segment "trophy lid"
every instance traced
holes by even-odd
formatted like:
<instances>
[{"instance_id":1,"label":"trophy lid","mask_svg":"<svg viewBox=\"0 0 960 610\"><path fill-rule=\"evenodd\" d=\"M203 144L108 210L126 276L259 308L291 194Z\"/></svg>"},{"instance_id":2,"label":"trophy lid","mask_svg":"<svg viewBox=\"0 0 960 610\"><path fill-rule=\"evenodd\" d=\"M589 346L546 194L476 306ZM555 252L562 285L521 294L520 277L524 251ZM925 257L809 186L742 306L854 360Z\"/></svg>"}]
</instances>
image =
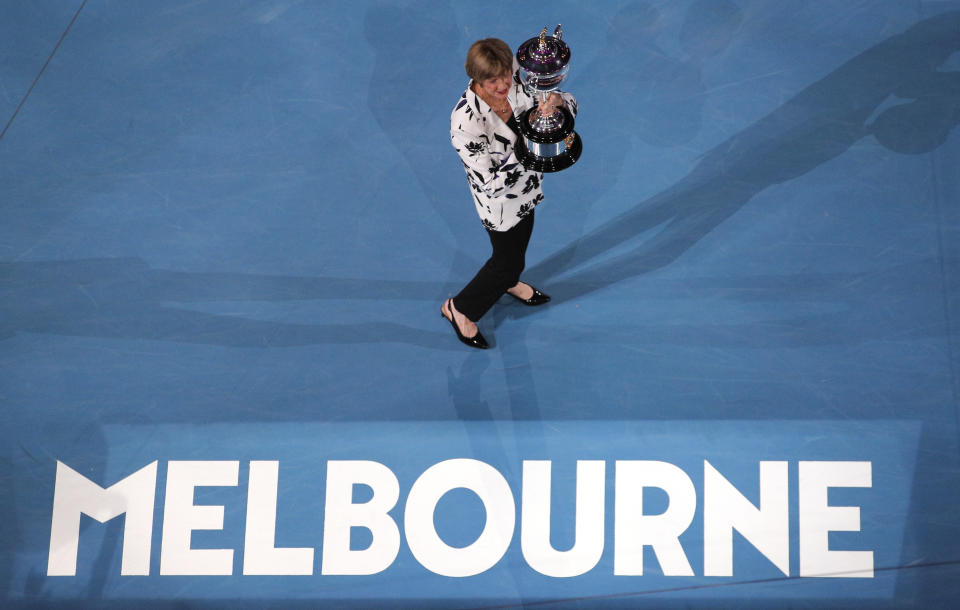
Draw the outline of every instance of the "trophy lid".
<instances>
[{"instance_id":1,"label":"trophy lid","mask_svg":"<svg viewBox=\"0 0 960 610\"><path fill-rule=\"evenodd\" d=\"M548 75L560 72L570 62L570 48L561 40L562 34L561 26L558 25L553 36L546 36L547 29L545 26L539 36L529 39L520 45L516 53L518 64L527 72L537 75Z\"/></svg>"}]
</instances>

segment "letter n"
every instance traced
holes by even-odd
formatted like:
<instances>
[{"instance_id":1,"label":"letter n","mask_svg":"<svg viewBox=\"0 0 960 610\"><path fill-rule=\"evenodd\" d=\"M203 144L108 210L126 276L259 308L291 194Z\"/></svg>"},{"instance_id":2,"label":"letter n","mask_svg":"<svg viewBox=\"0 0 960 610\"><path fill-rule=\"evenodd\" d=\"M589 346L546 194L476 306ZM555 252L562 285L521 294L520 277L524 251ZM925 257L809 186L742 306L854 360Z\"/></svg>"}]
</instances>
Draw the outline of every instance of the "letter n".
<instances>
[{"instance_id":1,"label":"letter n","mask_svg":"<svg viewBox=\"0 0 960 610\"><path fill-rule=\"evenodd\" d=\"M708 461L704 460L704 576L733 576L733 531L737 531L765 557L771 561L785 576L789 576L789 528L788 463L784 461L760 461L759 466L759 486L760 506L756 507L719 472Z\"/></svg>"},{"instance_id":2,"label":"letter n","mask_svg":"<svg viewBox=\"0 0 960 610\"><path fill-rule=\"evenodd\" d=\"M153 462L106 489L99 486L58 460L57 466L47 572L47 576L75 576L78 552L81 512L103 523L125 513L121 575L149 575L150 555L157 472L157 461Z\"/></svg>"}]
</instances>

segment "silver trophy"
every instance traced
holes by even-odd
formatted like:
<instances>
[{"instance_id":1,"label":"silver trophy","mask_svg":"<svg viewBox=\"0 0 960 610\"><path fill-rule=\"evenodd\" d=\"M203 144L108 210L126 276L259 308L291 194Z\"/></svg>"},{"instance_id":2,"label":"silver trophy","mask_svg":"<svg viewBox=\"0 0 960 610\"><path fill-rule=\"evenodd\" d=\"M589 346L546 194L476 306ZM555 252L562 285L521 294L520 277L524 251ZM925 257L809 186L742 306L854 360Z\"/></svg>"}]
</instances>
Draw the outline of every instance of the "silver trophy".
<instances>
[{"instance_id":1,"label":"silver trophy","mask_svg":"<svg viewBox=\"0 0 960 610\"><path fill-rule=\"evenodd\" d=\"M579 135L574 130L574 116L565 108L558 108L550 115L542 117L535 107L524 113L519 122L523 145L516 147L516 154L523 165L529 169L542 172L556 172L568 168L578 160L582 151L582 143ZM520 67L519 75L524 86L530 93L538 96L539 105L543 106L549 93L557 90L568 74L571 49L562 41L562 27L558 25L552 36L547 36L547 27L543 28L539 36L526 41L517 49L516 58Z\"/></svg>"}]
</instances>

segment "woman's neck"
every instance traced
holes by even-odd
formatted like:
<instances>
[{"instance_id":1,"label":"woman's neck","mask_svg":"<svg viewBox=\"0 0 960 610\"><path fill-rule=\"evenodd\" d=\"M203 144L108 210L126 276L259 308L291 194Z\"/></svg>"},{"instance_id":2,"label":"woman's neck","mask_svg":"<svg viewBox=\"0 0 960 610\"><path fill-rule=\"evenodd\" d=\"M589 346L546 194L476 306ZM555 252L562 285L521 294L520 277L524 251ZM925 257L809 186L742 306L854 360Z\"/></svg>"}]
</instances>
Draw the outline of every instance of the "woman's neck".
<instances>
[{"instance_id":1,"label":"woman's neck","mask_svg":"<svg viewBox=\"0 0 960 610\"><path fill-rule=\"evenodd\" d=\"M506 108L509 108L509 100L505 98L504 100L495 99L488 97L479 83L474 82L471 87L474 93L484 101L490 107L496 111L502 111Z\"/></svg>"}]
</instances>

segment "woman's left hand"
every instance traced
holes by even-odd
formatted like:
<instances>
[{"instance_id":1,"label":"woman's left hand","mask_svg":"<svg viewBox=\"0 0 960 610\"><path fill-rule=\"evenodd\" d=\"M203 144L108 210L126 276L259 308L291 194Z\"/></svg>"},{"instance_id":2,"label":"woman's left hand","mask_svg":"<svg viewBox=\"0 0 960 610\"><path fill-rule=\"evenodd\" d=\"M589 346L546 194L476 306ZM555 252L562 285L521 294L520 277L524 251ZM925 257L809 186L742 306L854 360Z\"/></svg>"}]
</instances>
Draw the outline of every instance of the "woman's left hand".
<instances>
[{"instance_id":1,"label":"woman's left hand","mask_svg":"<svg viewBox=\"0 0 960 610\"><path fill-rule=\"evenodd\" d=\"M544 104L539 109L540 116L549 116L553 114L557 108L564 106L564 102L561 96L555 92L551 92L548 96Z\"/></svg>"}]
</instances>

